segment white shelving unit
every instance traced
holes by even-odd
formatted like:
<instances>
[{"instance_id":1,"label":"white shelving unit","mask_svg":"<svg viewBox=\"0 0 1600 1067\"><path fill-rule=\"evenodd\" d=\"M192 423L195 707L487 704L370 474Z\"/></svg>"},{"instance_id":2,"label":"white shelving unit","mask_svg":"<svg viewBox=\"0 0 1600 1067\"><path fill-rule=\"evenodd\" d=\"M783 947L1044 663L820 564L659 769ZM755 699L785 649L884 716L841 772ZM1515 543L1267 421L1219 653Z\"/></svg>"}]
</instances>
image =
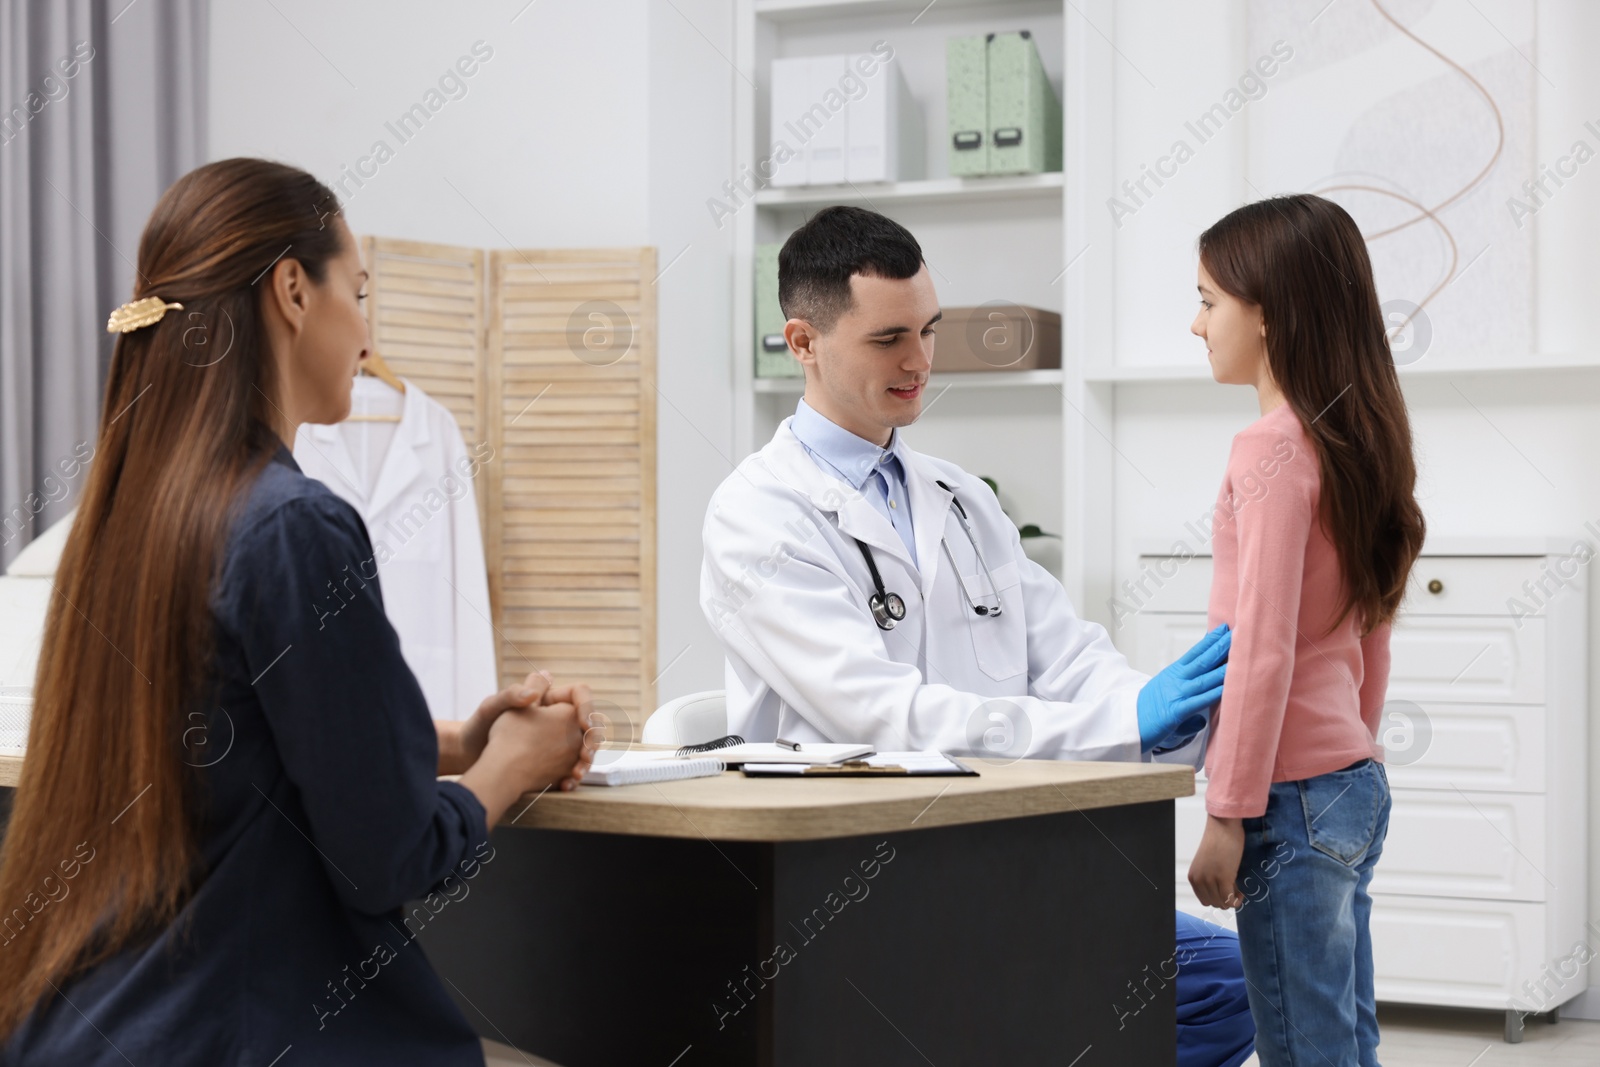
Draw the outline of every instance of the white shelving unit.
<instances>
[{"instance_id":1,"label":"white shelving unit","mask_svg":"<svg viewBox=\"0 0 1600 1067\"><path fill-rule=\"evenodd\" d=\"M898 0L741 0L737 14L736 159L754 166L768 153L769 65L777 57L869 51L877 40L889 42L926 123L927 179L915 181L760 189L735 216L735 449L741 455L760 448L793 409L803 386L799 380L753 378L753 256L756 243L780 241L818 208L839 203L867 206L903 222L922 242L942 304L954 307L1001 299L1056 311L1069 321L1090 295L1072 289L1067 248L1083 242L1070 219L1086 212L1072 205L1085 191L1072 172L985 178L954 178L947 174L944 61L946 40L956 36L1017 29L1033 31L1047 73L1066 103L1086 97L1084 78L1095 70L1094 60L1067 61L1071 51L1093 52L1083 35L1095 32L1070 14L1085 7L1060 0L944 0L936 5ZM1063 369L1010 373L941 374L934 370L921 419L908 435L914 445L1000 482L1002 501L1019 523L1033 521L1063 540L1030 544L1080 601L1084 574L1082 516L1105 513L1081 504L1109 488L1109 482L1085 489L1085 468L1106 460L1079 438L1100 439L1074 415L1109 400L1110 392L1087 398L1080 373L1083 335L1064 337ZM1068 138L1066 156L1081 159L1084 147ZM1109 552L1109 525L1097 541Z\"/></svg>"},{"instance_id":2,"label":"white shelving unit","mask_svg":"<svg viewBox=\"0 0 1600 1067\"><path fill-rule=\"evenodd\" d=\"M771 188L758 191L754 199L757 205L813 208L836 204L898 203L939 203L955 205L993 200L1018 200L1027 198L1060 201L1064 177L1059 171L1036 175L997 176L984 178L952 177L899 182Z\"/></svg>"},{"instance_id":3,"label":"white shelving unit","mask_svg":"<svg viewBox=\"0 0 1600 1067\"><path fill-rule=\"evenodd\" d=\"M1600 371L1600 354L1584 353L1559 353L1534 356L1523 362L1474 365L1424 361L1399 368L1400 380L1521 375ZM1214 383L1209 368L1205 363L1177 365L1144 365L1097 367L1086 372L1086 380L1098 384L1133 386L1144 384Z\"/></svg>"},{"instance_id":4,"label":"white shelving unit","mask_svg":"<svg viewBox=\"0 0 1600 1067\"><path fill-rule=\"evenodd\" d=\"M980 372L940 374L936 373L931 376L926 391L931 405L946 389L1021 389L1060 388L1064 380L1063 371L1056 369L1011 372ZM756 379L752 385L757 393L783 393L798 397L803 388L803 379L792 378L788 379Z\"/></svg>"}]
</instances>

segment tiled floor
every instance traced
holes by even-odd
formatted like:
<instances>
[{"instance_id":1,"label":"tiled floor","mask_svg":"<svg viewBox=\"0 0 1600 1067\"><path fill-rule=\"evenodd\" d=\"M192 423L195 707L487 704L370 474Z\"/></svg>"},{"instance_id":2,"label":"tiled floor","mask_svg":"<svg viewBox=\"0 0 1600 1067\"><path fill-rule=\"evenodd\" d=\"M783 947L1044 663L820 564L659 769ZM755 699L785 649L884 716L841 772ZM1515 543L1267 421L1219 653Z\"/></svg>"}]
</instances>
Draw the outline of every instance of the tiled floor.
<instances>
[{"instance_id":1,"label":"tiled floor","mask_svg":"<svg viewBox=\"0 0 1600 1067\"><path fill-rule=\"evenodd\" d=\"M1380 1008L1381 1042L1379 1052L1384 1067L1510 1067L1536 1064L1546 1067L1593 1067L1600 1062L1600 1022L1565 1020L1551 1026L1541 1016L1528 1019L1522 1044L1503 1043L1504 1014L1496 1013L1390 1006ZM1258 1067L1253 1056L1244 1067Z\"/></svg>"},{"instance_id":2,"label":"tiled floor","mask_svg":"<svg viewBox=\"0 0 1600 1067\"><path fill-rule=\"evenodd\" d=\"M1384 1067L1512 1067L1537 1064L1541 1067L1593 1067L1600 1062L1600 1022L1567 1020L1551 1025L1538 1018L1528 1020L1523 1043L1512 1046L1502 1041L1503 1016L1492 1013L1392 1007L1379 1010L1383 1036L1380 1052ZM488 1067L557 1067L550 1062L493 1042L484 1042ZM1253 1056L1244 1067L1258 1067Z\"/></svg>"},{"instance_id":3,"label":"tiled floor","mask_svg":"<svg viewBox=\"0 0 1600 1067\"><path fill-rule=\"evenodd\" d=\"M486 1040L483 1043L486 1060L486 1067L546 1067L559 1067L550 1061L529 1054L523 1053L513 1047Z\"/></svg>"}]
</instances>

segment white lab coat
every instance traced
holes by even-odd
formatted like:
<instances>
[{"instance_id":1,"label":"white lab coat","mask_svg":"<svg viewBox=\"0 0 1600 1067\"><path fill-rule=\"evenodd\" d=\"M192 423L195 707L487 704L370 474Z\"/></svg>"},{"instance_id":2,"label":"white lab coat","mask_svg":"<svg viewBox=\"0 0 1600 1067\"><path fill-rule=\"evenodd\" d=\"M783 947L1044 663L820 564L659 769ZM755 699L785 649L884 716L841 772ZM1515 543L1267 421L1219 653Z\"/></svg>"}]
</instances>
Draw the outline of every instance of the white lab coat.
<instances>
[{"instance_id":1,"label":"white lab coat","mask_svg":"<svg viewBox=\"0 0 1600 1067\"><path fill-rule=\"evenodd\" d=\"M703 529L702 607L725 648L728 729L749 739L870 742L881 750L932 749L977 756L1140 761L1136 699L1148 676L1131 669L1102 626L1077 617L1059 581L1023 554L1019 534L986 484L952 464L910 451L906 472L920 571L889 522L855 489L819 469L784 421L769 444L740 464L712 497ZM967 606L939 540L943 536L975 595L989 588L941 479L965 507L1004 607L1000 617L979 617ZM886 589L904 598L907 616L891 631L879 630L866 603L875 586L854 537L871 547Z\"/></svg>"},{"instance_id":2,"label":"white lab coat","mask_svg":"<svg viewBox=\"0 0 1600 1067\"><path fill-rule=\"evenodd\" d=\"M372 541L386 614L399 635L402 654L416 676L434 719L468 718L482 700L499 689L482 537L470 473L483 459L469 455L456 422L448 410L409 381L403 398L377 379L358 376L353 385L356 411L399 409L400 423L348 422L336 425L303 425L295 442L294 457L306 475L320 480L359 511ZM363 456L370 439L379 448L384 437L391 437L382 455Z\"/></svg>"}]
</instances>

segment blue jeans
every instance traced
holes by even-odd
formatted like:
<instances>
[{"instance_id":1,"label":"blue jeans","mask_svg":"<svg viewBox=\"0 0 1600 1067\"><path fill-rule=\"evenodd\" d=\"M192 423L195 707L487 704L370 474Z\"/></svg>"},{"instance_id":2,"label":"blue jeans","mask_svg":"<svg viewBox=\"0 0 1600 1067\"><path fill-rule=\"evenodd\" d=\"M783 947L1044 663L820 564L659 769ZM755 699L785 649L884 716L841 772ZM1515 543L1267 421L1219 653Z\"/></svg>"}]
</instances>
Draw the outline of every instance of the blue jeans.
<instances>
[{"instance_id":1,"label":"blue jeans","mask_svg":"<svg viewBox=\"0 0 1600 1067\"><path fill-rule=\"evenodd\" d=\"M1238 883L1246 902L1237 915L1242 961L1257 1032L1256 1049L1262 1067L1378 1067L1373 962L1369 927L1371 903L1368 887L1386 835L1392 802L1385 770L1381 763L1365 760L1342 770L1299 781L1273 783L1264 816L1244 819L1245 841Z\"/></svg>"}]
</instances>

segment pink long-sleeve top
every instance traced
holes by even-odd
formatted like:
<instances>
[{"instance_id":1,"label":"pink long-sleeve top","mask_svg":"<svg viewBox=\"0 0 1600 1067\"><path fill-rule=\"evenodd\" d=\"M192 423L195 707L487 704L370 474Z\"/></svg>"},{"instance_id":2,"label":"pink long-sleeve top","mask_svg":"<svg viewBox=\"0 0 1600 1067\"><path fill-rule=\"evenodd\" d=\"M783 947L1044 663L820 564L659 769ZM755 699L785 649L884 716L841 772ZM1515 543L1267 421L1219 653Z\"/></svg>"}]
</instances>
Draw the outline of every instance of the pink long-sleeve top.
<instances>
[{"instance_id":1,"label":"pink long-sleeve top","mask_svg":"<svg viewBox=\"0 0 1600 1067\"><path fill-rule=\"evenodd\" d=\"M1284 403L1236 435L1213 517L1214 572L1207 625L1230 624L1233 634L1221 705L1215 714L1207 758L1206 810L1216 817L1250 817L1264 815L1271 783L1312 778L1369 757L1382 760L1382 747L1376 743L1390 663L1388 625L1363 638L1354 611L1335 626L1345 588L1342 567L1319 518L1320 478L1318 455L1291 407Z\"/></svg>"}]
</instances>

